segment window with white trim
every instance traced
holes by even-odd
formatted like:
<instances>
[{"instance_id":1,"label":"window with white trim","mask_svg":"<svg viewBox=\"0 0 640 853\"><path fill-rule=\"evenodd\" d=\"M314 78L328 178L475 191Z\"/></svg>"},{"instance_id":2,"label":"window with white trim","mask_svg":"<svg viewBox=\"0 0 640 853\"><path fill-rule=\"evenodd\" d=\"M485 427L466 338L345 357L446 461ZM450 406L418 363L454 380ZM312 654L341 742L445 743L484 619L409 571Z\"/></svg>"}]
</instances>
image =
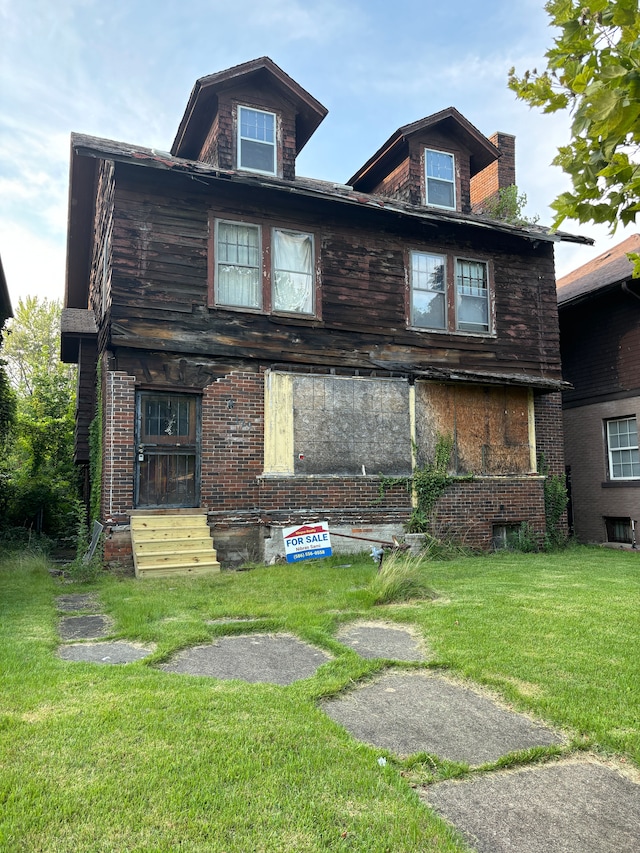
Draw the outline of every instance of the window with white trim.
<instances>
[{"instance_id":1,"label":"window with white trim","mask_svg":"<svg viewBox=\"0 0 640 853\"><path fill-rule=\"evenodd\" d=\"M446 258L441 255L411 251L411 296L410 319L411 325L419 328L438 329L446 330L447 326Z\"/></svg>"},{"instance_id":2,"label":"window with white trim","mask_svg":"<svg viewBox=\"0 0 640 853\"><path fill-rule=\"evenodd\" d=\"M242 106L238 106L238 168L272 175L276 174L277 159L276 154L276 117L273 113Z\"/></svg>"},{"instance_id":3,"label":"window with white trim","mask_svg":"<svg viewBox=\"0 0 640 853\"><path fill-rule=\"evenodd\" d=\"M455 164L454 155L449 153L425 148L425 201L427 205L456 210L455 178Z\"/></svg>"},{"instance_id":4,"label":"window with white trim","mask_svg":"<svg viewBox=\"0 0 640 853\"><path fill-rule=\"evenodd\" d=\"M484 333L489 332L489 298L487 264L481 261L456 259L456 326L458 330Z\"/></svg>"},{"instance_id":5,"label":"window with white trim","mask_svg":"<svg viewBox=\"0 0 640 853\"><path fill-rule=\"evenodd\" d=\"M606 421L606 429L609 469L609 475L612 480L635 479L640 478L640 455L638 445L637 423L635 417L628 417Z\"/></svg>"},{"instance_id":6,"label":"window with white trim","mask_svg":"<svg viewBox=\"0 0 640 853\"><path fill-rule=\"evenodd\" d=\"M212 224L214 261L213 270L213 305L234 308L275 313L316 316L316 269L313 234L284 228L272 228L267 225L230 220L216 220Z\"/></svg>"}]
</instances>

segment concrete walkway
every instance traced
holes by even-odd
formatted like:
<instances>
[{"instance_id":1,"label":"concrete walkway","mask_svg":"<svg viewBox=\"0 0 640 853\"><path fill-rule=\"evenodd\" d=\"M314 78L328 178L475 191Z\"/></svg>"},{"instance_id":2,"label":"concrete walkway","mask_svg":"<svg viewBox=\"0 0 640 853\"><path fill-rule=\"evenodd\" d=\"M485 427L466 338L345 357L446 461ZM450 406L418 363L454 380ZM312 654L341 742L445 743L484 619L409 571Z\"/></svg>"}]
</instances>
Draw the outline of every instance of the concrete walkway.
<instances>
[{"instance_id":1,"label":"concrete walkway","mask_svg":"<svg viewBox=\"0 0 640 853\"><path fill-rule=\"evenodd\" d=\"M457 829L475 853L634 853L640 850L640 773L627 773L592 756L579 756L507 770L480 771L459 781L440 782L418 790L421 799ZM438 672L389 668L373 679L320 704L326 713L358 739L399 756L421 753L477 767L517 751L565 743L564 735L499 703L479 689ZM311 676L332 656L290 635L247 634L221 637L208 644L185 650L159 668L169 672L286 685ZM91 596L66 595L59 598L61 646L58 653L64 660L123 665L146 657L153 650L130 643L104 640L111 628L108 618L99 612L99 602ZM430 649L411 627L371 621L342 626L336 638L364 658L421 664L431 657Z\"/></svg>"}]
</instances>

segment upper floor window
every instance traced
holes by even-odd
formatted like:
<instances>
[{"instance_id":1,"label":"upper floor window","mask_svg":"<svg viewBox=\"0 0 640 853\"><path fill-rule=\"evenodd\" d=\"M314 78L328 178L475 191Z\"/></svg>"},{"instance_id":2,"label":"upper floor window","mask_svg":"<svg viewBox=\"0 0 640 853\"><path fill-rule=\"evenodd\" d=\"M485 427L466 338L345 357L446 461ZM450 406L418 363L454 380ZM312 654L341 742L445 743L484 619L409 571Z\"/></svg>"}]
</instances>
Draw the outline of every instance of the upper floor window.
<instances>
[{"instance_id":1,"label":"upper floor window","mask_svg":"<svg viewBox=\"0 0 640 853\"><path fill-rule=\"evenodd\" d=\"M272 296L273 311L313 314L313 238L311 234L274 229Z\"/></svg>"},{"instance_id":2,"label":"upper floor window","mask_svg":"<svg viewBox=\"0 0 640 853\"><path fill-rule=\"evenodd\" d=\"M217 225L216 278L216 300L218 304L230 306L261 309L262 305L260 228L256 225L219 221Z\"/></svg>"},{"instance_id":3,"label":"upper floor window","mask_svg":"<svg viewBox=\"0 0 640 853\"><path fill-rule=\"evenodd\" d=\"M276 118L275 114L242 106L238 106L238 168L272 175L276 173Z\"/></svg>"},{"instance_id":4,"label":"upper floor window","mask_svg":"<svg viewBox=\"0 0 640 853\"><path fill-rule=\"evenodd\" d=\"M456 209L455 186L455 171L454 156L449 153L429 149L425 149L425 190L426 204L449 209Z\"/></svg>"},{"instance_id":5,"label":"upper floor window","mask_svg":"<svg viewBox=\"0 0 640 853\"><path fill-rule=\"evenodd\" d=\"M446 265L444 256L414 251L411 256L411 325L421 328L440 329L447 329Z\"/></svg>"},{"instance_id":6,"label":"upper floor window","mask_svg":"<svg viewBox=\"0 0 640 853\"><path fill-rule=\"evenodd\" d=\"M452 259L443 254L418 251L411 251L410 256L410 298L408 308L408 321L412 327L437 331L486 333L491 333L489 271L487 262L457 258Z\"/></svg>"},{"instance_id":7,"label":"upper floor window","mask_svg":"<svg viewBox=\"0 0 640 853\"><path fill-rule=\"evenodd\" d=\"M489 294L487 276L487 265L483 262L459 259L456 262L456 325L459 330L485 333L489 331Z\"/></svg>"},{"instance_id":8,"label":"upper floor window","mask_svg":"<svg viewBox=\"0 0 640 853\"><path fill-rule=\"evenodd\" d=\"M640 477L640 455L638 445L637 423L634 417L606 421L607 433L607 441L609 465L609 474L611 479L632 479Z\"/></svg>"},{"instance_id":9,"label":"upper floor window","mask_svg":"<svg viewBox=\"0 0 640 853\"><path fill-rule=\"evenodd\" d=\"M262 311L314 316L316 312L314 237L309 233L235 221L216 220L213 250L215 258L214 273L214 305Z\"/></svg>"}]
</instances>

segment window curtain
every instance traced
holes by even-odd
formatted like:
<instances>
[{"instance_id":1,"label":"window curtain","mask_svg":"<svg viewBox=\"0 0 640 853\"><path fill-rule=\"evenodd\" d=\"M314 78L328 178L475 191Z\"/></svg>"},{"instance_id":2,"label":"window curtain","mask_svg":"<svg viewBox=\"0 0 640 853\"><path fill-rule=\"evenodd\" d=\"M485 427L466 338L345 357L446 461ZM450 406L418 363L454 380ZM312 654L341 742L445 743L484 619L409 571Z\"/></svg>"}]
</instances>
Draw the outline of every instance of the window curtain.
<instances>
[{"instance_id":1,"label":"window curtain","mask_svg":"<svg viewBox=\"0 0 640 853\"><path fill-rule=\"evenodd\" d=\"M219 222L218 227L218 241L217 245L218 257L217 300L219 304L242 307L260 308L262 304L261 293L260 247L259 232L256 226Z\"/></svg>"},{"instance_id":2,"label":"window curtain","mask_svg":"<svg viewBox=\"0 0 640 853\"><path fill-rule=\"evenodd\" d=\"M274 235L273 303L273 309L277 311L309 314L313 314L313 236L309 234L275 230Z\"/></svg>"}]
</instances>

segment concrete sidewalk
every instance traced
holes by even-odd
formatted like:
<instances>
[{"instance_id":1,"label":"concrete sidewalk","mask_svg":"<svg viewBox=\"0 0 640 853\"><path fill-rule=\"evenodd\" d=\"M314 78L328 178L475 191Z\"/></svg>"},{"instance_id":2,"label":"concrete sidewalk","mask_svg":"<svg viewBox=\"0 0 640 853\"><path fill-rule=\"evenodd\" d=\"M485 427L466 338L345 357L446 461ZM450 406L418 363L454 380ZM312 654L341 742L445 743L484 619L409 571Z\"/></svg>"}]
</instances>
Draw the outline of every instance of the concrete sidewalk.
<instances>
[{"instance_id":1,"label":"concrete sidewalk","mask_svg":"<svg viewBox=\"0 0 640 853\"><path fill-rule=\"evenodd\" d=\"M419 789L420 798L457 829L475 853L635 853L640 850L640 772L628 772L590 756L578 756L507 770L480 771L460 781L441 782ZM320 703L325 712L357 739L401 756L423 753L476 767L522 750L566 743L564 735L503 705L478 688L438 672L389 668L372 680ZM159 668L169 672L286 685L311 676L332 656L290 635L248 634L219 637L210 643L185 650ZM145 658L153 650L122 641L94 641L109 632L109 620L98 612L99 604L93 598L68 595L58 600L58 609L65 614L60 621L60 637L68 641L58 649L65 660L122 664ZM342 626L336 639L365 658L420 663L431 657L428 647L412 627L378 622L358 622Z\"/></svg>"}]
</instances>

